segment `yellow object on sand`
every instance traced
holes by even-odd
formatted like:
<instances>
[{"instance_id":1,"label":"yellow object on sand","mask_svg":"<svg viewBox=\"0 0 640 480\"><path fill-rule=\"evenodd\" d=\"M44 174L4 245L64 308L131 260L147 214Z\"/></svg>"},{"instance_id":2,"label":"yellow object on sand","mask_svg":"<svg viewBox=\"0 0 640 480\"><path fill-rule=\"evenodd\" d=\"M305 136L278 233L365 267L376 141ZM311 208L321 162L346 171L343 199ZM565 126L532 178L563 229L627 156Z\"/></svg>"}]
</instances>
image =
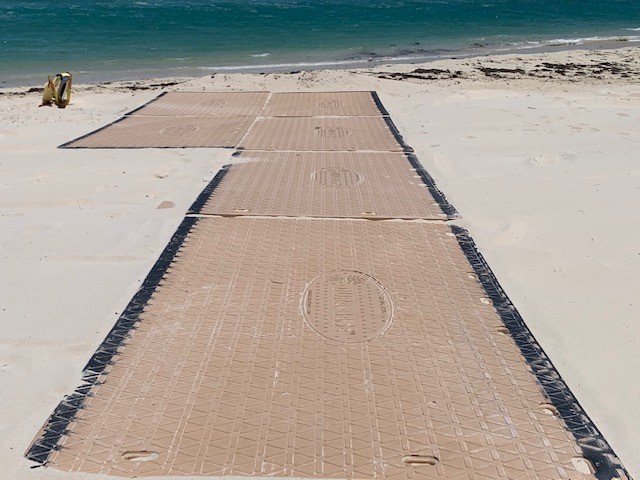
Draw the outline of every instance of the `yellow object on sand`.
<instances>
[{"instance_id":1,"label":"yellow object on sand","mask_svg":"<svg viewBox=\"0 0 640 480\"><path fill-rule=\"evenodd\" d=\"M71 97L72 75L67 72L63 72L56 75L53 80L49 76L44 88L43 95L42 105L50 105L54 103L60 108L65 108L70 103Z\"/></svg>"}]
</instances>

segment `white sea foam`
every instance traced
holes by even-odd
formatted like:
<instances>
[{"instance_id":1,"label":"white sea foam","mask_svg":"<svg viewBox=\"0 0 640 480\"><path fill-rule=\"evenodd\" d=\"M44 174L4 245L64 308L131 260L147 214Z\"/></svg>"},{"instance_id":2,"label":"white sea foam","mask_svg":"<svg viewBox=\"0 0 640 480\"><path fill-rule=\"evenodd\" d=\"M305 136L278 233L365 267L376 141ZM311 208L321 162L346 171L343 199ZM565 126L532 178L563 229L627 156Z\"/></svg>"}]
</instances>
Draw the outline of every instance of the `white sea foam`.
<instances>
[{"instance_id":1,"label":"white sea foam","mask_svg":"<svg viewBox=\"0 0 640 480\"><path fill-rule=\"evenodd\" d=\"M608 41L637 41L640 37L636 36L613 36L603 37L596 36L592 37L570 38L561 38L549 40L544 42L546 44L557 44L561 45L582 44L587 42Z\"/></svg>"},{"instance_id":2,"label":"white sea foam","mask_svg":"<svg viewBox=\"0 0 640 480\"><path fill-rule=\"evenodd\" d=\"M613 36L601 37L596 36L592 37L568 38L560 38L541 41L527 41L510 43L503 47L493 49L498 52L508 51L514 49L522 50L527 49L533 49L548 46L563 46L582 45L586 43L597 42L613 42L617 41L622 42L636 42L640 41L640 36Z\"/></svg>"},{"instance_id":3,"label":"white sea foam","mask_svg":"<svg viewBox=\"0 0 640 480\"><path fill-rule=\"evenodd\" d=\"M292 69L296 70L326 68L336 68L363 65L371 65L389 63L407 63L432 60L453 55L458 58L472 57L474 52L462 50L458 51L449 51L444 55L440 54L426 55L417 53L413 55L383 56L353 59L309 62L301 62L243 65L199 66L196 70L205 71L228 72L248 71ZM502 47L487 45L487 52L506 52L516 50L523 50L555 46L564 46L581 45L585 43L604 41L640 42L640 36L613 36L601 37L596 36L592 37L570 38L561 38L546 40L534 40L510 43ZM267 55L252 55L252 57L261 57Z\"/></svg>"},{"instance_id":4,"label":"white sea foam","mask_svg":"<svg viewBox=\"0 0 640 480\"><path fill-rule=\"evenodd\" d=\"M410 53L400 52L396 55L390 54L377 56L373 55L365 57L330 60L307 61L278 63L267 63L199 66L193 65L171 65L143 70L135 69L122 71L127 73L126 78L134 79L143 78L141 74L147 75L166 76L167 72L171 72L175 75L187 74L185 75L202 74L209 72L270 72L344 68L380 65L394 63L416 63L451 57L461 59L478 55L478 49L469 48L456 50L435 50L431 52L416 52ZM640 35L633 36L620 36L569 38L560 38L545 40L526 40L498 45L486 44L482 50L482 54L501 53L544 48L554 46L569 48L591 42L620 41L620 46L627 42L640 42ZM270 56L268 52L249 55L254 58L262 58ZM85 71L89 74L96 74L96 79L102 76L96 72ZM179 60L173 57L173 61Z\"/></svg>"},{"instance_id":5,"label":"white sea foam","mask_svg":"<svg viewBox=\"0 0 640 480\"><path fill-rule=\"evenodd\" d=\"M199 66L196 70L223 72L292 69L305 69L332 68L350 66L379 64L387 62L398 63L431 60L454 54L457 58L472 57L474 52L461 50L456 52L450 51L445 55L426 55L417 53L413 55L383 56L352 59L310 62L301 62L243 65ZM563 46L580 45L592 42L614 41L627 42L640 42L640 36L591 36L593 37L561 38L546 40L533 40L510 43L502 47L487 45L488 51L499 52L511 51L515 49L520 50L532 49L551 46ZM255 58L266 57L270 53L263 53L250 55Z\"/></svg>"},{"instance_id":6,"label":"white sea foam","mask_svg":"<svg viewBox=\"0 0 640 480\"><path fill-rule=\"evenodd\" d=\"M358 59L311 62L283 63L244 65L208 66L196 67L200 70L211 71L238 71L251 70L292 68L297 69L327 67L349 66L354 65L390 62L407 62L438 58L436 55L430 56L422 56L416 55L414 56L392 56Z\"/></svg>"}]
</instances>

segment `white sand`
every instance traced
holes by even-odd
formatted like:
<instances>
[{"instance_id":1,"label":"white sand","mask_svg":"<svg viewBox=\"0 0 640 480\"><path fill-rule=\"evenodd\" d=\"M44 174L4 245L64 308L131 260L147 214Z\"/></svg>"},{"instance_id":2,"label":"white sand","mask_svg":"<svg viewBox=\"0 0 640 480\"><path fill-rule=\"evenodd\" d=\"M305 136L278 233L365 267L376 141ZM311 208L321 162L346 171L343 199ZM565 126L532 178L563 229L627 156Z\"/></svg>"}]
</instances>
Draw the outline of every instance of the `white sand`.
<instances>
[{"instance_id":1,"label":"white sand","mask_svg":"<svg viewBox=\"0 0 640 480\"><path fill-rule=\"evenodd\" d=\"M586 51L481 59L483 66L533 69L540 61L588 63L607 61L624 62L636 72L635 78L605 73L575 81L553 72L553 79L538 79L517 73L505 75L514 79L495 79L475 70L476 60L448 61L421 67L463 70L463 79L397 81L378 78L374 72L408 72L418 67L406 65L357 71L327 71L287 75L218 75L214 78L182 79L171 90L377 90L399 129L462 217L458 224L468 228L516 307L594 422L598 426L632 475L640 479L640 321L640 214L640 139L640 85L634 84L640 62L640 48L613 51ZM70 475L43 468L32 469L22 455L39 428L62 398L79 385L81 369L115 322L182 219L184 212L221 165L230 162L232 150L212 149L144 150L57 150L55 146L114 120L161 91L126 91L130 84L104 87L80 86L68 109L38 108L39 94L16 96L5 90L0 99L0 431L0 477L16 479L93 478L85 475ZM176 203L174 208L156 209L164 200Z\"/></svg>"}]
</instances>

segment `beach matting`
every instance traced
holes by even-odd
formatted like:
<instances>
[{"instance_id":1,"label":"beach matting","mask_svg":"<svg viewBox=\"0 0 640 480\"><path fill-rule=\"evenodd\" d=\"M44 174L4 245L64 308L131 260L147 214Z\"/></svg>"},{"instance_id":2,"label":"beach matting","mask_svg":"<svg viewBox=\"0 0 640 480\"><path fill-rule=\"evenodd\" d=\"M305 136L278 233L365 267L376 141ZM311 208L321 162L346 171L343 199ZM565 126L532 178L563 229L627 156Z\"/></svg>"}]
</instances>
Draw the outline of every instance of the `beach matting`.
<instances>
[{"instance_id":1,"label":"beach matting","mask_svg":"<svg viewBox=\"0 0 640 480\"><path fill-rule=\"evenodd\" d=\"M199 116L203 117L216 116L256 116L260 114L269 96L269 92L168 92L130 113L130 115L157 116Z\"/></svg>"},{"instance_id":2,"label":"beach matting","mask_svg":"<svg viewBox=\"0 0 640 480\"><path fill-rule=\"evenodd\" d=\"M236 159L247 162L233 165L202 208L191 212L207 215L255 215L363 218L391 218L444 220L447 216L409 161L404 153L373 152L369 153L335 152L257 152L245 151Z\"/></svg>"},{"instance_id":3,"label":"beach matting","mask_svg":"<svg viewBox=\"0 0 640 480\"><path fill-rule=\"evenodd\" d=\"M84 384L60 403L26 453L31 460L63 470L134 477L156 475L217 475L328 478L584 479L627 478L614 453L575 399L525 325L466 232L445 222L455 213L423 167L404 142L374 94L380 116L259 118L242 141L241 163L223 168L202 192L142 286L84 370ZM107 129L132 121L158 125L194 118L210 122L239 117L174 117L131 115ZM196 135L186 127L179 135Z\"/></svg>"},{"instance_id":4,"label":"beach matting","mask_svg":"<svg viewBox=\"0 0 640 480\"><path fill-rule=\"evenodd\" d=\"M286 117L305 116L372 116L387 115L387 111L383 109L375 92L286 92L284 93L273 93L270 97L264 110L263 116L282 116Z\"/></svg>"},{"instance_id":5,"label":"beach matting","mask_svg":"<svg viewBox=\"0 0 640 480\"><path fill-rule=\"evenodd\" d=\"M178 117L160 116L156 117L132 115L125 117L94 132L62 145L62 148L211 148L219 147L224 148L235 147L248 130L255 117L249 116L193 117Z\"/></svg>"},{"instance_id":6,"label":"beach matting","mask_svg":"<svg viewBox=\"0 0 640 480\"><path fill-rule=\"evenodd\" d=\"M375 117L259 117L241 142L238 148L250 150L312 151L404 151L408 150L402 143L390 121L380 116Z\"/></svg>"},{"instance_id":7,"label":"beach matting","mask_svg":"<svg viewBox=\"0 0 640 480\"><path fill-rule=\"evenodd\" d=\"M575 479L593 478L577 444L546 397L483 289L450 228L444 223L382 222L350 220L200 218L119 350L87 391L84 402L61 436L58 448L51 452L47 464L61 470L128 476L179 475L288 476L311 478L427 478L494 479L498 478Z\"/></svg>"}]
</instances>

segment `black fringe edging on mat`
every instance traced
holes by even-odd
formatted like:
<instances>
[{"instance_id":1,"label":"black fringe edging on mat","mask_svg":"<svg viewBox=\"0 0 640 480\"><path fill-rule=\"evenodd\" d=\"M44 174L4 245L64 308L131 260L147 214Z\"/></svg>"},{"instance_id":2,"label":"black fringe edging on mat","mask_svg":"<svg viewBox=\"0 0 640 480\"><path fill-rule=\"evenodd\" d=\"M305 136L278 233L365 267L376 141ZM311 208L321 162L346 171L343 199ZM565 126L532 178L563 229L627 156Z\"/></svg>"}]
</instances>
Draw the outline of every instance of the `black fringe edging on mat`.
<instances>
[{"instance_id":1,"label":"black fringe edging on mat","mask_svg":"<svg viewBox=\"0 0 640 480\"><path fill-rule=\"evenodd\" d=\"M210 197L213 192L221 182L232 166L231 164L227 164L222 167L193 203L188 210L186 214L199 214L202 209Z\"/></svg>"},{"instance_id":2,"label":"black fringe edging on mat","mask_svg":"<svg viewBox=\"0 0 640 480\"><path fill-rule=\"evenodd\" d=\"M391 119L389 113L384 106L376 92L372 90L371 95L376 105L395 138L403 148L408 160L419 175L426 186L445 214L451 219L458 218L459 214L453 205L450 204L442 191L438 189L434 180L421 164L417 157L413 154L414 150L405 143L404 139Z\"/></svg>"},{"instance_id":3,"label":"black fringe edging on mat","mask_svg":"<svg viewBox=\"0 0 640 480\"><path fill-rule=\"evenodd\" d=\"M140 287L118 319L114 326L83 369L82 385L60 402L46 423L41 434L31 445L25 454L26 458L42 465L46 464L51 453L59 448L58 444L61 438L68 433L68 426L74 419L78 411L82 409L86 398L94 386L99 384L99 378L105 368L113 363L113 359L118 355L118 350L126 341L131 331L135 329L141 313L169 267L178 253L189 233L199 219L191 217L185 217Z\"/></svg>"},{"instance_id":4,"label":"black fringe edging on mat","mask_svg":"<svg viewBox=\"0 0 640 480\"><path fill-rule=\"evenodd\" d=\"M97 129L58 146L58 148L62 149L75 148L85 148L90 149L99 147L71 147L72 144L104 130L109 127L118 123L124 120L135 112L145 107L151 103L156 101L160 98L164 96L168 92L162 92L162 93L140 106L129 112L124 115L124 116ZM103 147L106 148L120 148L118 147Z\"/></svg>"},{"instance_id":5,"label":"black fringe edging on mat","mask_svg":"<svg viewBox=\"0 0 640 480\"><path fill-rule=\"evenodd\" d=\"M556 408L561 418L581 449L583 456L593 464L598 480L631 479L612 449L576 399L546 354L530 331L465 229L451 225L451 229L480 282L551 404ZM111 364L118 351L136 325L143 310L198 219L193 217L185 217L141 286L101 345L88 362L83 371L83 384L73 393L62 400L46 423L42 433L25 454L27 458L42 465L46 464L51 453L59 448L58 443L67 432L68 426L83 407L84 401L106 367ZM394 136L407 154L407 158L440 206L445 214L452 218L458 217L458 213L438 188L433 179L422 166L411 148L407 145L375 92L371 92L372 97ZM211 194L223 179L231 166L224 165L190 207L188 214L199 213ZM101 130L126 118L126 116L108 125L64 145L60 148Z\"/></svg>"},{"instance_id":6,"label":"black fringe edging on mat","mask_svg":"<svg viewBox=\"0 0 640 480\"><path fill-rule=\"evenodd\" d=\"M222 146L208 145L190 146L186 147L182 146L160 147L149 147L145 146L135 147L110 147L106 146L98 147L79 147L73 146L73 144L90 136L100 132L130 117L135 113L161 98L169 92L162 92L161 94L142 105L127 113L124 116L97 129L58 146L59 149L99 149L103 150L114 149L123 150L148 149L167 149L190 148L211 148L232 149L236 147L232 146ZM189 93L198 93L196 92L186 92Z\"/></svg>"},{"instance_id":7,"label":"black fringe edging on mat","mask_svg":"<svg viewBox=\"0 0 640 480\"><path fill-rule=\"evenodd\" d=\"M603 480L623 479L631 480L631 478L601 433L581 406L527 326L517 310L504 291L484 258L478 250L468 231L460 227L450 225L459 245L465 254L483 288L505 325L549 401L557 410L559 416L573 436L582 451L582 455L594 465L596 479Z\"/></svg>"},{"instance_id":8,"label":"black fringe edging on mat","mask_svg":"<svg viewBox=\"0 0 640 480\"><path fill-rule=\"evenodd\" d=\"M453 205L449 203L445 195L437 186L434 180L422 165L416 156L412 154L406 154L407 159L418 174L442 210L447 216L449 220L461 217Z\"/></svg>"},{"instance_id":9,"label":"black fringe edging on mat","mask_svg":"<svg viewBox=\"0 0 640 480\"><path fill-rule=\"evenodd\" d=\"M388 112L382 103L376 91L371 91L371 95L385 122L396 140L400 145L405 153L412 153L414 150L407 144L405 142L402 136L397 128L393 122Z\"/></svg>"},{"instance_id":10,"label":"black fringe edging on mat","mask_svg":"<svg viewBox=\"0 0 640 480\"><path fill-rule=\"evenodd\" d=\"M158 100L167 94L169 92L163 92L159 94L159 95L140 106L129 112L124 115L126 116L130 116L154 102Z\"/></svg>"},{"instance_id":11,"label":"black fringe edging on mat","mask_svg":"<svg viewBox=\"0 0 640 480\"><path fill-rule=\"evenodd\" d=\"M405 143L404 139L395 125L390 116L384 116L383 118L388 127L396 140L400 145L405 153L412 153L415 151L409 145Z\"/></svg>"},{"instance_id":12,"label":"black fringe edging on mat","mask_svg":"<svg viewBox=\"0 0 640 480\"><path fill-rule=\"evenodd\" d=\"M390 115L382 103L376 91L370 91L373 100L376 105L382 116L388 116Z\"/></svg>"},{"instance_id":13,"label":"black fringe edging on mat","mask_svg":"<svg viewBox=\"0 0 640 480\"><path fill-rule=\"evenodd\" d=\"M127 115L120 118L93 131L62 144L57 147L60 149L86 149L99 148L97 147L73 147L72 145L77 142L102 131L126 119ZM107 148L117 148L115 147L104 147Z\"/></svg>"}]
</instances>

